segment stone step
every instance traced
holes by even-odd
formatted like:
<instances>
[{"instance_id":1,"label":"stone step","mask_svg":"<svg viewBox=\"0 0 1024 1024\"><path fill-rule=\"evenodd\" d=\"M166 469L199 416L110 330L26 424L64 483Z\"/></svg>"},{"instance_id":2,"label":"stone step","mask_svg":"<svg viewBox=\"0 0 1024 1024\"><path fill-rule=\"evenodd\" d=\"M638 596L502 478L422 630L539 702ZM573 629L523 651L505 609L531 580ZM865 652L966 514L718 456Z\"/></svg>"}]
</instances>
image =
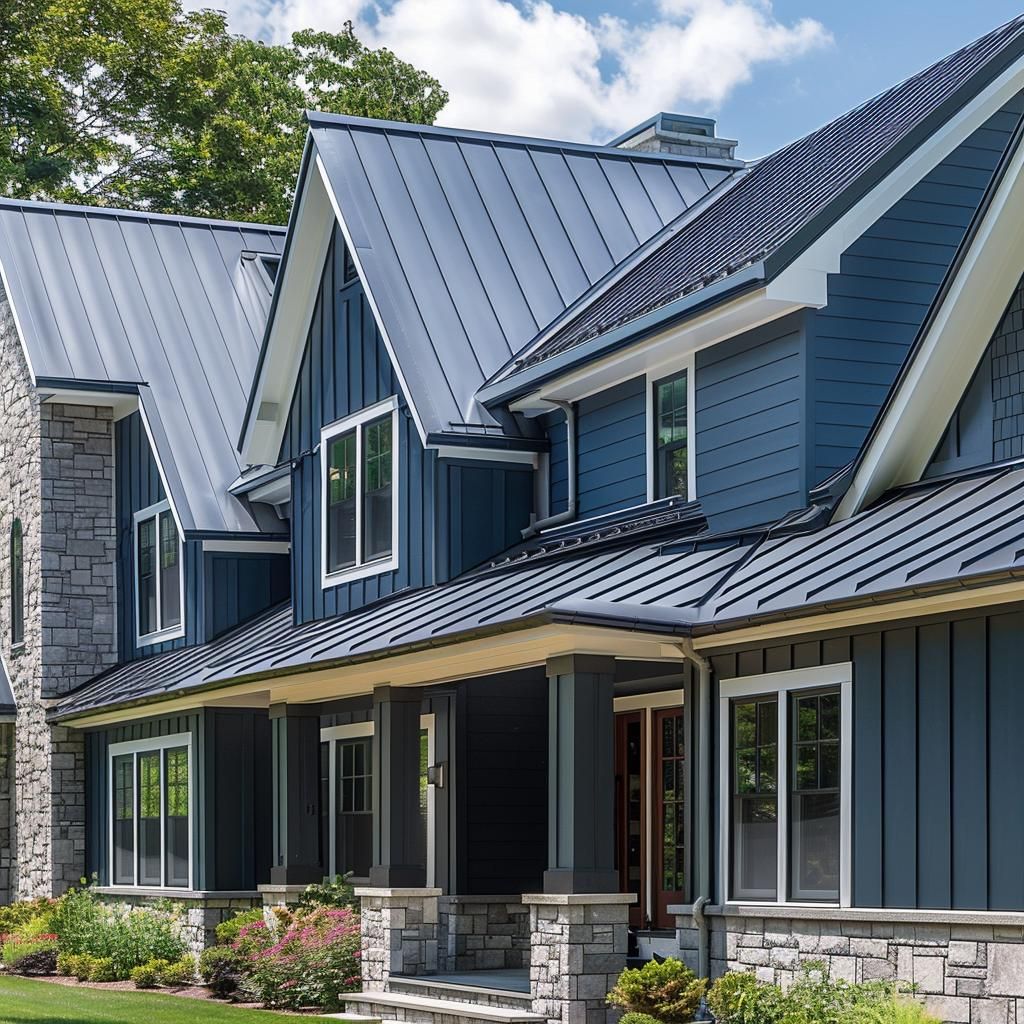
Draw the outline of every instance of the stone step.
<instances>
[{"instance_id":1,"label":"stone step","mask_svg":"<svg viewBox=\"0 0 1024 1024\"><path fill-rule=\"evenodd\" d=\"M546 1017L517 1007L486 1005L420 995L395 992L366 992L347 995L343 998L348 1009L386 1021L398 1021L410 1024L544 1024Z\"/></svg>"},{"instance_id":2,"label":"stone step","mask_svg":"<svg viewBox=\"0 0 1024 1024\"><path fill-rule=\"evenodd\" d=\"M530 1011L532 1007L532 997L530 993L519 990L495 988L491 986L455 983L423 977L407 978L392 975L387 982L389 992L453 1001L518 1009Z\"/></svg>"}]
</instances>

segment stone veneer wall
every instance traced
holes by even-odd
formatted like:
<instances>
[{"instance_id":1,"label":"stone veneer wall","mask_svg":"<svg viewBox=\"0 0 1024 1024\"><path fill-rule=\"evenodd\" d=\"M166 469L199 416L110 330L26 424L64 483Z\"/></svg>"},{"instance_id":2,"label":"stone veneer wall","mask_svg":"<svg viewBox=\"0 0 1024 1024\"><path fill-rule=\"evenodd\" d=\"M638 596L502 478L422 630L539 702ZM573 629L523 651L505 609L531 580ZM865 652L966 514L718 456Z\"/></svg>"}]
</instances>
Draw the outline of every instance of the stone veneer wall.
<instances>
[{"instance_id":1,"label":"stone veneer wall","mask_svg":"<svg viewBox=\"0 0 1024 1024\"><path fill-rule=\"evenodd\" d=\"M473 970L519 969L530 966L530 915L520 896L464 896L452 895L439 898L439 970L457 972Z\"/></svg>"},{"instance_id":2,"label":"stone veneer wall","mask_svg":"<svg viewBox=\"0 0 1024 1024\"><path fill-rule=\"evenodd\" d=\"M1024 916L961 912L944 915L940 912L908 913L903 921L899 911L874 912L885 920L874 920L870 914L858 913L841 920L812 918L709 916L711 975L717 977L728 969L753 971L759 978L785 985L793 979L801 963L814 960L827 963L832 977L856 981L897 979L913 983L928 1009L942 1020L962 1024L1024 1024L1024 924L994 923L1016 919L1024 922ZM690 917L678 917L677 928L683 960L695 967L696 935Z\"/></svg>"},{"instance_id":3,"label":"stone veneer wall","mask_svg":"<svg viewBox=\"0 0 1024 1024\"><path fill-rule=\"evenodd\" d=\"M84 747L79 733L47 724L45 702L68 691L116 661L114 566L115 555L112 409L42 403L33 386L6 298L0 292L0 638L17 707L14 780L15 844L13 894L23 897L61 893L83 874L85 847L84 800ZM25 602L25 643L12 651L10 632L10 573L8 538L15 518L22 522Z\"/></svg>"},{"instance_id":4,"label":"stone veneer wall","mask_svg":"<svg viewBox=\"0 0 1024 1024\"><path fill-rule=\"evenodd\" d=\"M14 766L14 724L0 724L0 905L11 901L12 895L11 885L14 854L13 772Z\"/></svg>"}]
</instances>

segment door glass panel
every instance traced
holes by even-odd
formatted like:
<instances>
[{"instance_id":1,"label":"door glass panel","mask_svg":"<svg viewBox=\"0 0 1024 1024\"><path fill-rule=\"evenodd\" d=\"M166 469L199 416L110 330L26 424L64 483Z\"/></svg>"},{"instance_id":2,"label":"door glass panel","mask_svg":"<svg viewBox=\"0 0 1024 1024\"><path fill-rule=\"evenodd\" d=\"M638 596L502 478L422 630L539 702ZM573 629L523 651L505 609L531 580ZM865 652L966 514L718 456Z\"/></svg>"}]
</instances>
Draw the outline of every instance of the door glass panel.
<instances>
[{"instance_id":1,"label":"door glass panel","mask_svg":"<svg viewBox=\"0 0 1024 1024\"><path fill-rule=\"evenodd\" d=\"M351 873L360 878L368 877L372 859L372 737L359 737L337 741L336 871L340 874Z\"/></svg>"},{"instance_id":2,"label":"door glass panel","mask_svg":"<svg viewBox=\"0 0 1024 1024\"><path fill-rule=\"evenodd\" d=\"M685 739L684 716L681 709L658 711L655 718L659 720L661 737L660 750L661 761L660 770L661 787L658 796L661 809L661 869L660 892L665 896L671 895L671 899L659 899L659 912L662 903L682 900L686 888L685 869Z\"/></svg>"}]
</instances>

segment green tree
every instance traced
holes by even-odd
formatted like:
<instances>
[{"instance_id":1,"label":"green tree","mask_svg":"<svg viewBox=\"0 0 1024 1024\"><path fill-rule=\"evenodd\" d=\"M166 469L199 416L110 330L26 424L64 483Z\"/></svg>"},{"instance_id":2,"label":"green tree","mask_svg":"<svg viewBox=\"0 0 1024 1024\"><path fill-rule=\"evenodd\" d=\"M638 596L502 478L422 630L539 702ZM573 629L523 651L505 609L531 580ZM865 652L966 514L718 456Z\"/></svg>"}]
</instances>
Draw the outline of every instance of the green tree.
<instances>
[{"instance_id":1,"label":"green tree","mask_svg":"<svg viewBox=\"0 0 1024 1024\"><path fill-rule=\"evenodd\" d=\"M288 214L305 136L304 109L431 123L449 98L437 81L383 49L367 49L347 22L338 33L299 31L287 45L268 45L229 32L225 16L218 11L183 12L178 0L0 0L0 192L11 196L121 206L205 216L283 222Z\"/></svg>"}]
</instances>

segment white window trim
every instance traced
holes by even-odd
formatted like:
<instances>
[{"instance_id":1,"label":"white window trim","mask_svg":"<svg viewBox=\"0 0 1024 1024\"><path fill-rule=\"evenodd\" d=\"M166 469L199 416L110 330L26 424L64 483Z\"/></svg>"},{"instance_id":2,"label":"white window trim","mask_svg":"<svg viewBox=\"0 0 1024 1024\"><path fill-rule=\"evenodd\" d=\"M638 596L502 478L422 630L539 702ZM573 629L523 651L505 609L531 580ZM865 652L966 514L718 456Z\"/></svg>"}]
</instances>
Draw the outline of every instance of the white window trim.
<instances>
[{"instance_id":1,"label":"white window trim","mask_svg":"<svg viewBox=\"0 0 1024 1024\"><path fill-rule=\"evenodd\" d=\"M853 666L850 661L836 664L721 680L719 704L719 806L720 892L723 903L736 902L769 906L829 906L850 907L852 894L852 814ZM788 695L794 691L837 687L840 692L840 875L838 903L796 901L786 898L789 891L789 784ZM777 817L778 839L776 900L759 901L745 898L733 901L730 889L732 798L730 721L730 705L733 699L759 696L778 696Z\"/></svg>"},{"instance_id":2,"label":"white window trim","mask_svg":"<svg viewBox=\"0 0 1024 1024\"><path fill-rule=\"evenodd\" d=\"M329 803L328 823L329 837L328 848L329 866L336 863L337 817L334 811L337 805L337 741L374 736L374 723L369 721L323 728L320 732L321 742L329 742ZM426 886L431 887L435 885L436 809L436 786L432 783L427 784ZM435 715L431 713L420 715L420 728L427 730L428 742L428 765L435 765ZM352 878L356 882L367 882L368 878ZM374 805L372 813L377 815L377 809Z\"/></svg>"},{"instance_id":3,"label":"white window trim","mask_svg":"<svg viewBox=\"0 0 1024 1024\"><path fill-rule=\"evenodd\" d=\"M647 369L645 373L645 425L646 437L645 441L647 496L649 502L655 500L655 416L654 387L657 382L686 370L687 377L687 502L697 498L696 481L696 438L695 415L696 408L695 393L695 356L692 352L682 357Z\"/></svg>"},{"instance_id":4,"label":"white window trim","mask_svg":"<svg viewBox=\"0 0 1024 1024\"><path fill-rule=\"evenodd\" d=\"M172 893L195 890L194 834L196 811L196 789L192 737L191 733L179 733L147 739L121 742L109 745L107 767L108 791L107 811L108 825L108 877L110 887L122 888L159 889ZM189 788L188 841L189 874L188 886L166 886L166 794L164 758L160 760L161 841L161 884L140 886L138 880L138 845L139 807L138 754L180 747L187 748ZM133 843L132 882L114 882L115 849L114 842L115 781L114 776L114 758L129 754L133 756Z\"/></svg>"},{"instance_id":5,"label":"white window trim","mask_svg":"<svg viewBox=\"0 0 1024 1024\"><path fill-rule=\"evenodd\" d=\"M184 637L186 615L184 577L184 547L180 527L167 499L133 513L133 538L132 559L134 607L134 631L137 646L142 647ZM155 517L157 521L156 554L156 621L161 622L161 579L159 517L162 512L171 512L175 527L178 543L178 582L180 599L181 619L179 624L145 634L140 634L139 603L139 560L138 535L140 522Z\"/></svg>"},{"instance_id":6,"label":"white window trim","mask_svg":"<svg viewBox=\"0 0 1024 1024\"><path fill-rule=\"evenodd\" d=\"M645 783L644 819L646 833L644 837L645 889L644 896L645 904L642 908L642 921L653 920L655 908L654 889L654 788L655 784L654 753L654 712L671 708L682 708L684 704L684 692L681 688L663 691L614 698L613 705L615 714L639 711L643 713L643 733L646 756L643 768Z\"/></svg>"},{"instance_id":7,"label":"white window trim","mask_svg":"<svg viewBox=\"0 0 1024 1024\"><path fill-rule=\"evenodd\" d=\"M321 524L321 586L325 589L346 582L369 577L396 570L399 565L399 433L397 396L393 396L322 428L320 439L320 467L321 491L320 502ZM390 410L392 418L392 549L389 557L362 563L362 529L363 507L361 492L363 470L362 453L362 425L382 416ZM328 463L330 443L337 435L356 430L356 459L357 473L355 566L331 572L327 570Z\"/></svg>"}]
</instances>

